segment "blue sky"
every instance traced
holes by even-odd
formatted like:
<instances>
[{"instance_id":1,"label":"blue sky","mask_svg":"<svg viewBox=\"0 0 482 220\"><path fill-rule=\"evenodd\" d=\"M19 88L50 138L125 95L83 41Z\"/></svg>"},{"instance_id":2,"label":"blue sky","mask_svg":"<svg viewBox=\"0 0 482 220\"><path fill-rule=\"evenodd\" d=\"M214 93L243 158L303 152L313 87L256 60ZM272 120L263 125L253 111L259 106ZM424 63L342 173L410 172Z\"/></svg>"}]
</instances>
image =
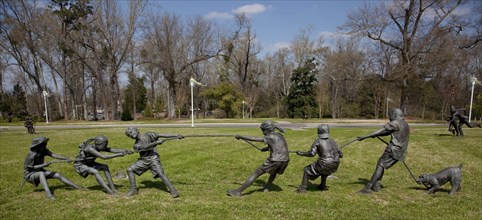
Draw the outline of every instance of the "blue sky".
<instances>
[{"instance_id":1,"label":"blue sky","mask_svg":"<svg viewBox=\"0 0 482 220\"><path fill-rule=\"evenodd\" d=\"M286 46L292 41L299 30L313 24L313 38L323 34L327 40L336 30L337 26L343 24L346 19L347 12L355 9L364 2L360 0L342 0L336 1L332 0L316 1L247 1L235 0L213 1L193 0L161 1L151 1L150 9L156 9L162 12L174 13L183 17L201 16L214 19L218 22L224 22L232 20L232 16L237 12L243 12L250 17L256 35L263 48L262 53L268 53L276 51L280 47Z\"/></svg>"}]
</instances>

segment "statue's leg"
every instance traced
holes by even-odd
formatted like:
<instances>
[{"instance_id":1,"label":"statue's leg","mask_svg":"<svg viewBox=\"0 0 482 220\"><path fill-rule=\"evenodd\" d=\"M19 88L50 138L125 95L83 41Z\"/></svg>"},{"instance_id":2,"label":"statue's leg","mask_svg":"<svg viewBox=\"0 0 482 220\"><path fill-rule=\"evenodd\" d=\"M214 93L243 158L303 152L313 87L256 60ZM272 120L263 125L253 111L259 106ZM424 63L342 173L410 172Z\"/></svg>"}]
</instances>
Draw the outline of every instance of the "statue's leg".
<instances>
[{"instance_id":1,"label":"statue's leg","mask_svg":"<svg viewBox=\"0 0 482 220\"><path fill-rule=\"evenodd\" d=\"M160 179L162 179L162 180L167 187L169 188L171 196L174 198L180 197L179 196L179 194L175 187L174 187L169 179L170 178L168 178L163 174L165 173L160 173L158 174Z\"/></svg>"},{"instance_id":2,"label":"statue's leg","mask_svg":"<svg viewBox=\"0 0 482 220\"><path fill-rule=\"evenodd\" d=\"M136 188L136 186L135 175L133 170L130 166L127 171L127 173L130 185L130 188L126 196L132 196L137 194L138 192Z\"/></svg>"},{"instance_id":3,"label":"statue's leg","mask_svg":"<svg viewBox=\"0 0 482 220\"><path fill-rule=\"evenodd\" d=\"M462 130L463 123L461 123L463 122L459 123L459 134L462 138L464 136L463 129Z\"/></svg>"},{"instance_id":4,"label":"statue's leg","mask_svg":"<svg viewBox=\"0 0 482 220\"><path fill-rule=\"evenodd\" d=\"M469 128L473 128L478 127L480 128L482 126L478 123L474 122L469 122L471 123L466 122L466 123Z\"/></svg>"},{"instance_id":5,"label":"statue's leg","mask_svg":"<svg viewBox=\"0 0 482 220\"><path fill-rule=\"evenodd\" d=\"M108 184L110 188L114 194L118 194L118 192L113 182L113 180L108 166L104 164L102 164L98 166L98 169L103 171L106 178Z\"/></svg>"},{"instance_id":6,"label":"statue's leg","mask_svg":"<svg viewBox=\"0 0 482 220\"><path fill-rule=\"evenodd\" d=\"M277 175L277 173L272 173L274 174L270 174L270 175L267 182L264 187L263 191L266 192L268 192L269 191L271 187L273 182L275 179Z\"/></svg>"},{"instance_id":7,"label":"statue's leg","mask_svg":"<svg viewBox=\"0 0 482 220\"><path fill-rule=\"evenodd\" d=\"M241 196L242 191L243 191L253 183L255 179L256 179L260 176L265 173L262 169L258 168L259 169L256 169L252 175L245 181L241 187L235 190L228 190L228 195L233 196Z\"/></svg>"},{"instance_id":8,"label":"statue's leg","mask_svg":"<svg viewBox=\"0 0 482 220\"><path fill-rule=\"evenodd\" d=\"M375 183L382 178L384 172L384 168L379 164L377 164L376 169L369 181L362 190L359 191L359 193L364 194L370 194Z\"/></svg>"},{"instance_id":9,"label":"statue's leg","mask_svg":"<svg viewBox=\"0 0 482 220\"><path fill-rule=\"evenodd\" d=\"M307 169L309 169L309 165L308 167L305 167L304 170L302 180L300 185L296 191L296 192L301 193L307 192L306 191L306 190L308 182L308 178Z\"/></svg>"},{"instance_id":10,"label":"statue's leg","mask_svg":"<svg viewBox=\"0 0 482 220\"><path fill-rule=\"evenodd\" d=\"M34 175L38 175L40 182L44 189L46 193L47 198L52 200L56 199L55 198L51 192L47 183L47 182L44 172L39 172L36 174Z\"/></svg>"},{"instance_id":11,"label":"statue's leg","mask_svg":"<svg viewBox=\"0 0 482 220\"><path fill-rule=\"evenodd\" d=\"M454 122L454 126L456 134L456 136L460 136L460 126L458 122L456 122L458 121Z\"/></svg>"},{"instance_id":12,"label":"statue's leg","mask_svg":"<svg viewBox=\"0 0 482 220\"><path fill-rule=\"evenodd\" d=\"M329 175L321 175L321 182L319 186L317 188L320 190L327 190L326 182L327 178Z\"/></svg>"},{"instance_id":13,"label":"statue's leg","mask_svg":"<svg viewBox=\"0 0 482 220\"><path fill-rule=\"evenodd\" d=\"M115 195L116 193L115 194L104 181L101 176L98 170L91 168L91 170L89 170L89 173L93 175L99 184L101 186L105 189L108 194Z\"/></svg>"},{"instance_id":14,"label":"statue's leg","mask_svg":"<svg viewBox=\"0 0 482 220\"><path fill-rule=\"evenodd\" d=\"M379 172L380 172L379 177L374 184L372 188L373 191L376 192L380 192L381 190L381 181L383 177L385 168L381 168Z\"/></svg>"},{"instance_id":15,"label":"statue's leg","mask_svg":"<svg viewBox=\"0 0 482 220\"><path fill-rule=\"evenodd\" d=\"M65 184L66 184L76 189L82 189L82 188L78 186L74 183L60 174L58 173L57 173L52 177L57 179L59 180Z\"/></svg>"}]
</instances>

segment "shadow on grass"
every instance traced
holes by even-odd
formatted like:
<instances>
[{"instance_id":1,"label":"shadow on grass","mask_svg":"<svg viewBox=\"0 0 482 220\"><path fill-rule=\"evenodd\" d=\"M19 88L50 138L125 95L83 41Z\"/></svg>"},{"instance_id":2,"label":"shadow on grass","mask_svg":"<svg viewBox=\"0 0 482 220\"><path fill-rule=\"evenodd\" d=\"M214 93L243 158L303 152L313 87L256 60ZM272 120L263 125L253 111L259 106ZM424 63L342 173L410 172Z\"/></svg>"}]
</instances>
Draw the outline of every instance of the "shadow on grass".
<instances>
[{"instance_id":1,"label":"shadow on grass","mask_svg":"<svg viewBox=\"0 0 482 220\"><path fill-rule=\"evenodd\" d=\"M429 189L425 187L421 187L417 186L418 187L407 187L410 189L420 191L425 191ZM449 193L450 191L450 189L444 188L440 188L434 192L436 193L440 193L444 192L445 193Z\"/></svg>"},{"instance_id":2,"label":"shadow on grass","mask_svg":"<svg viewBox=\"0 0 482 220\"><path fill-rule=\"evenodd\" d=\"M438 134L439 137L440 136L453 136L453 134ZM433 134L436 135L437 135L437 134Z\"/></svg>"},{"instance_id":3,"label":"shadow on grass","mask_svg":"<svg viewBox=\"0 0 482 220\"><path fill-rule=\"evenodd\" d=\"M160 189L166 192L170 192L165 184L160 178L157 178L153 180L144 180L140 183L144 185L143 189L144 188L153 188ZM172 184L175 188L175 185L187 185L187 183L181 182L173 182L171 181ZM140 186L139 188L141 188Z\"/></svg>"},{"instance_id":4,"label":"shadow on grass","mask_svg":"<svg viewBox=\"0 0 482 220\"><path fill-rule=\"evenodd\" d=\"M78 190L70 186L66 185L57 185L55 186L49 186L49 188L52 194L54 194L54 193L57 189L74 190ZM33 191L36 192L38 192L45 191L41 184L38 184L40 185L36 187L33 185L31 185L35 187Z\"/></svg>"},{"instance_id":5,"label":"shadow on grass","mask_svg":"<svg viewBox=\"0 0 482 220\"><path fill-rule=\"evenodd\" d=\"M319 189L319 184L315 184L316 180L314 181L308 181L306 191L312 191L310 192L319 191L328 191L330 187L328 184L325 189ZM298 189L299 185L290 185L288 186L294 189L293 191L297 191L295 190Z\"/></svg>"},{"instance_id":6,"label":"shadow on grass","mask_svg":"<svg viewBox=\"0 0 482 220\"><path fill-rule=\"evenodd\" d=\"M245 193L242 194L247 195L257 192L263 192L263 189L266 184L266 181L262 180L255 180L253 184L250 186L254 186L259 187L261 188L251 190ZM269 191L275 191L277 192L282 191L282 188L277 185L273 183L273 184L270 185Z\"/></svg>"},{"instance_id":7,"label":"shadow on grass","mask_svg":"<svg viewBox=\"0 0 482 220\"><path fill-rule=\"evenodd\" d=\"M369 179L363 178L357 178L359 179L355 182L350 183L352 184L363 185L366 185L369 181Z\"/></svg>"}]
</instances>

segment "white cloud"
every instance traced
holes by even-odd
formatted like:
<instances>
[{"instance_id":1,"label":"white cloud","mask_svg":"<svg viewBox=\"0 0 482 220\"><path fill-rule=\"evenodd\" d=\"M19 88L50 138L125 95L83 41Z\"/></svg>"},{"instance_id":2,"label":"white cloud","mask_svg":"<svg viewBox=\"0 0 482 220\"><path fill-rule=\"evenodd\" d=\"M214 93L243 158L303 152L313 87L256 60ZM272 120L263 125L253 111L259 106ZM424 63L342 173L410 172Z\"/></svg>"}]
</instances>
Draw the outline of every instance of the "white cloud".
<instances>
[{"instance_id":1,"label":"white cloud","mask_svg":"<svg viewBox=\"0 0 482 220\"><path fill-rule=\"evenodd\" d=\"M245 5L232 10L232 12L219 12L215 11L211 12L204 16L205 18L212 19L230 19L234 17L234 14L244 14L248 16L261 13L264 12L270 8L270 6L266 6L261 4L251 4L249 5Z\"/></svg>"},{"instance_id":2,"label":"white cloud","mask_svg":"<svg viewBox=\"0 0 482 220\"><path fill-rule=\"evenodd\" d=\"M269 45L263 45L264 51L262 52L272 54L280 50L285 48L289 48L291 43L289 42L277 42L277 43Z\"/></svg>"},{"instance_id":3,"label":"white cloud","mask_svg":"<svg viewBox=\"0 0 482 220\"><path fill-rule=\"evenodd\" d=\"M233 13L238 14L243 14L249 15L258 14L263 12L267 10L269 8L264 5L256 3L257 4L251 4L242 6L237 8L238 9L233 10Z\"/></svg>"},{"instance_id":4,"label":"white cloud","mask_svg":"<svg viewBox=\"0 0 482 220\"><path fill-rule=\"evenodd\" d=\"M205 17L209 19L229 19L233 18L233 15L229 13L223 12L211 12L209 13L205 16Z\"/></svg>"},{"instance_id":5,"label":"white cloud","mask_svg":"<svg viewBox=\"0 0 482 220\"><path fill-rule=\"evenodd\" d=\"M275 51L285 48L289 48L291 44L290 42L277 42L279 43L275 43L274 46Z\"/></svg>"},{"instance_id":6,"label":"white cloud","mask_svg":"<svg viewBox=\"0 0 482 220\"><path fill-rule=\"evenodd\" d=\"M325 31L319 33L319 36L322 36L324 40L324 45L322 46L332 47L334 46L337 40L337 39L344 38L346 38L350 36L348 35L343 33L337 32L331 32Z\"/></svg>"}]
</instances>

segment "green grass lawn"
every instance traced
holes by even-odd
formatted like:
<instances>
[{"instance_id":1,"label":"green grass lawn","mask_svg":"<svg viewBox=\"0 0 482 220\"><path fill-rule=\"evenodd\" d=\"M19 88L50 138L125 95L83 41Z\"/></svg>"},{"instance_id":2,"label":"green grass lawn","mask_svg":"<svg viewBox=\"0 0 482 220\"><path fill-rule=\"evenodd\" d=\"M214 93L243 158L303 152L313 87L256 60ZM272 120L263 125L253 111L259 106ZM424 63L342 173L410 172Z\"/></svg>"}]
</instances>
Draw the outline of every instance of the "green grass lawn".
<instances>
[{"instance_id":1,"label":"green grass lawn","mask_svg":"<svg viewBox=\"0 0 482 220\"><path fill-rule=\"evenodd\" d=\"M226 190L238 188L267 157L267 153L258 151L251 146L234 138L190 138L169 141L157 147L166 174L181 194L181 198L173 199L160 179L153 179L150 171L136 178L140 194L130 198L123 197L130 187L127 179L114 179L115 184L123 196L113 197L105 193L92 176L84 179L75 172L72 164L57 163L50 166L48 170L59 172L79 185L90 189L86 191L73 190L54 179L47 181L57 199L53 201L47 200L43 189L27 183L23 188L19 187L23 179L23 162L33 137L42 135L50 138L49 149L56 153L74 158L78 152L78 145L87 138L102 134L110 138L109 147L131 149L133 141L124 135L124 128L80 129L59 129L37 130L37 135L26 134L25 130L0 130L0 219L221 219L420 219L482 219L482 128L465 129L466 136L462 138L451 137L445 127L413 127L406 161L416 176L425 173L434 173L446 167L464 163L463 171L462 190L452 198L448 194L450 184L444 185L442 190L433 195L427 195L423 186L415 183L401 162L385 172L382 191L371 195L361 195L357 193L369 179L384 148L384 144L376 139L367 139L361 142L356 142L343 149L344 157L338 170L328 182L330 189L322 192L315 189L319 179L309 185L307 194L298 194L294 192L300 183L304 167L317 158L300 157L292 153L290 164L284 174L277 177L273 191L265 193L261 190L268 176L263 175L238 198L226 196ZM239 134L257 136L263 135L259 129L245 128L234 129L216 128L140 128L140 132L153 131L164 133L197 134ZM287 130L285 134L290 150L307 150L316 136L316 129L301 130ZM378 128L331 128L331 136L341 145L358 136L364 135ZM137 159L137 153L123 157L96 161L108 164L112 173L123 172Z\"/></svg>"}]
</instances>

